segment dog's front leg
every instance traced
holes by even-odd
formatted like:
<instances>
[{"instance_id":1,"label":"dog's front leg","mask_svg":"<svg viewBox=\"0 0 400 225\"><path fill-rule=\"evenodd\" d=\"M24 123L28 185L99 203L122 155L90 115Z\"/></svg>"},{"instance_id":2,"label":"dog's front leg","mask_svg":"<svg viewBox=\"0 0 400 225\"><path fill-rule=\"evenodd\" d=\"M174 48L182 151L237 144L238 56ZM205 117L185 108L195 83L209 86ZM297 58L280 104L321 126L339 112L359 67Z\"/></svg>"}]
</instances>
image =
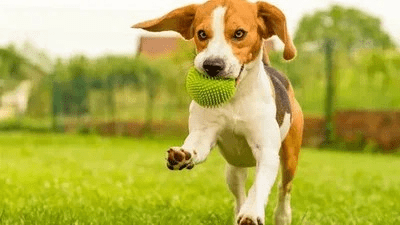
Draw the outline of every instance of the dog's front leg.
<instances>
[{"instance_id":1,"label":"dog's front leg","mask_svg":"<svg viewBox=\"0 0 400 225\"><path fill-rule=\"evenodd\" d=\"M195 165L205 161L211 149L215 144L217 129L215 128L208 128L204 129L196 129L191 131L185 141L182 147L171 147L167 152L167 167L172 170L181 170L185 168L192 169Z\"/></svg>"},{"instance_id":2,"label":"dog's front leg","mask_svg":"<svg viewBox=\"0 0 400 225\"><path fill-rule=\"evenodd\" d=\"M211 110L202 108L196 104L192 104L189 120L189 134L185 140L184 144L180 147L171 147L167 152L167 167L172 170L192 169L194 165L198 164L205 161L213 146L215 145L218 133L222 127L222 123L214 113L217 113Z\"/></svg>"},{"instance_id":3,"label":"dog's front leg","mask_svg":"<svg viewBox=\"0 0 400 225\"><path fill-rule=\"evenodd\" d=\"M260 225L264 224L265 217L264 212L270 191L275 181L279 167L279 151L281 143L279 127L275 121L270 121L263 126L258 126L259 129L253 129L257 132L250 132L248 135L247 140L251 148L256 161L256 169L255 180L249 192L248 197L239 212L237 221L239 225Z\"/></svg>"}]
</instances>

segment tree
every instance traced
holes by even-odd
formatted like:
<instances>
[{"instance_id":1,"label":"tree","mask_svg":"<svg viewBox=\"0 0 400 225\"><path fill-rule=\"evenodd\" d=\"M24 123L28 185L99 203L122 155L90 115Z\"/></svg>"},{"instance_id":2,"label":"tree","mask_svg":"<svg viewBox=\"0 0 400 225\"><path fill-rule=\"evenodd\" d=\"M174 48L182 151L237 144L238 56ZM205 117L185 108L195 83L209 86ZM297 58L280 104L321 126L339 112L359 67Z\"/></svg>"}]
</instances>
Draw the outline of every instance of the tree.
<instances>
[{"instance_id":1,"label":"tree","mask_svg":"<svg viewBox=\"0 0 400 225\"><path fill-rule=\"evenodd\" d=\"M142 132L147 133L151 132L151 128L153 119L153 114L156 97L160 90L160 86L162 77L160 71L161 66L157 63L151 63L146 59L142 57L135 57L110 55L96 59L93 65L91 77L92 81L92 87L99 89L103 89L107 95L105 100L112 121L116 122L118 113L117 110L116 92L115 91L119 88L128 85L137 90L144 90L146 94L147 99L145 107L145 115L146 115L144 128ZM122 129L114 122L116 133L118 134L122 134Z\"/></svg>"},{"instance_id":2,"label":"tree","mask_svg":"<svg viewBox=\"0 0 400 225\"><path fill-rule=\"evenodd\" d=\"M102 89L106 95L106 107L109 114L111 120L116 121L118 112L117 113L118 106L117 108L116 91L117 89L128 85L133 88L137 90L141 89L143 85L141 74L137 64L135 58L127 56L107 55L108 56L101 57L95 60L92 70L91 79L92 87L98 89Z\"/></svg>"},{"instance_id":3,"label":"tree","mask_svg":"<svg viewBox=\"0 0 400 225\"><path fill-rule=\"evenodd\" d=\"M71 104L73 104L73 112L80 117L81 116L88 111L88 91L89 85L87 81L88 73L88 59L83 56L76 56L69 61L68 70L72 77L71 84Z\"/></svg>"},{"instance_id":4,"label":"tree","mask_svg":"<svg viewBox=\"0 0 400 225\"><path fill-rule=\"evenodd\" d=\"M308 43L313 43L322 46L324 42L325 38L330 38L335 40L337 46L348 51L362 47L377 48L387 49L395 47L395 45L388 34L382 28L380 19L360 10L353 8L346 8L338 5L334 5L329 10L323 11L318 11L311 15L304 16L300 21L294 40L296 46L301 47Z\"/></svg>"},{"instance_id":5,"label":"tree","mask_svg":"<svg viewBox=\"0 0 400 225\"><path fill-rule=\"evenodd\" d=\"M336 5L325 11L317 11L312 15L308 15L302 18L299 24L298 30L296 31L294 41L300 50L305 48L309 45L317 47L325 52L326 70L326 86L325 115L326 123L325 132L326 136L324 144L328 145L334 142L334 124L333 117L335 110L335 72L334 59L335 49L340 49L348 53L359 48L379 48L384 49L393 48L394 45L389 35L384 32L381 26L380 19L354 8L346 8Z\"/></svg>"},{"instance_id":6,"label":"tree","mask_svg":"<svg viewBox=\"0 0 400 225\"><path fill-rule=\"evenodd\" d=\"M6 48L0 48L0 64L1 70L0 68L1 73L0 75L2 79L12 79L21 80L25 79L26 75L21 69L23 64L28 62L27 61L27 60L19 54L17 52L14 46L11 45Z\"/></svg>"},{"instance_id":7,"label":"tree","mask_svg":"<svg viewBox=\"0 0 400 225\"><path fill-rule=\"evenodd\" d=\"M334 140L334 124L333 117L335 110L335 97L336 93L335 88L336 84L335 71L335 54L339 48L343 52L348 53L363 48L369 48L390 49L396 47L388 34L382 30L380 19L354 8L346 8L336 5L325 11L318 11L311 15L307 15L301 19L298 29L295 34L294 42L300 50L307 48L307 45L317 47L325 53L326 69L326 94L325 105L326 135L325 144L331 144Z\"/></svg>"},{"instance_id":8,"label":"tree","mask_svg":"<svg viewBox=\"0 0 400 225\"><path fill-rule=\"evenodd\" d=\"M145 109L145 116L146 114L145 122L142 133L147 134L151 134L151 130L153 119L153 113L154 109L155 99L160 90L160 88L162 77L160 70L161 68L157 65L148 63L147 60L139 56L134 59L133 64L135 68L135 72L139 75L142 84L146 92L147 98Z\"/></svg>"},{"instance_id":9,"label":"tree","mask_svg":"<svg viewBox=\"0 0 400 225\"><path fill-rule=\"evenodd\" d=\"M45 76L47 73L43 71L43 70L40 66L33 63L28 59L22 55L17 50L14 45L10 45L5 48L0 48L0 78L3 79L23 80L28 79L32 79L32 74L30 74L32 71L40 76Z\"/></svg>"},{"instance_id":10,"label":"tree","mask_svg":"<svg viewBox=\"0 0 400 225\"><path fill-rule=\"evenodd\" d=\"M1 81L0 88L0 97L4 93L8 91L14 90L24 80L29 80L33 82L35 87L35 81L39 80L47 75L40 66L34 63L29 59L25 57L25 52L20 50L18 51L14 45L7 45L9 46L0 49L0 77ZM29 98L29 102L32 100ZM29 109L30 102L28 106Z\"/></svg>"},{"instance_id":11,"label":"tree","mask_svg":"<svg viewBox=\"0 0 400 225\"><path fill-rule=\"evenodd\" d=\"M185 109L190 101L190 99L186 93L186 75L189 68L193 66L193 62L196 55L195 49L193 43L182 40L178 41L179 46L178 50L170 55L164 62L160 62L162 68L168 68L168 73L164 73L162 74L166 81L163 82L169 95L170 102L181 108L185 106Z\"/></svg>"}]
</instances>

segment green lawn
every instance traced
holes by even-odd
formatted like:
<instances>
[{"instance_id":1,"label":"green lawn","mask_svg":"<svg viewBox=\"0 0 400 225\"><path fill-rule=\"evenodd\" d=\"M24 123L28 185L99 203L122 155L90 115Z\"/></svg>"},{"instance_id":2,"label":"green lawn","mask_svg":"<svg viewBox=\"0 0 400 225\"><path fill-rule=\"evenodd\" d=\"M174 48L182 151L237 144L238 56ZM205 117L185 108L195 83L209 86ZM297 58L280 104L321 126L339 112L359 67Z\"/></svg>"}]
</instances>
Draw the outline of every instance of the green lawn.
<instances>
[{"instance_id":1,"label":"green lawn","mask_svg":"<svg viewBox=\"0 0 400 225\"><path fill-rule=\"evenodd\" d=\"M158 224L163 225L232 224L233 210L233 198L226 188L224 177L224 161L215 150L206 162L190 171L170 171L165 167L164 156L165 150L170 146L180 144L181 140L143 140L124 138L106 138L95 136L81 136L53 134L5 133L0 133L0 224ZM400 156L369 154L359 154L309 149L303 149L299 169L296 177L292 196L293 224L400 224ZM272 224L272 214L276 199L276 188L273 189L266 211L267 224Z\"/></svg>"}]
</instances>

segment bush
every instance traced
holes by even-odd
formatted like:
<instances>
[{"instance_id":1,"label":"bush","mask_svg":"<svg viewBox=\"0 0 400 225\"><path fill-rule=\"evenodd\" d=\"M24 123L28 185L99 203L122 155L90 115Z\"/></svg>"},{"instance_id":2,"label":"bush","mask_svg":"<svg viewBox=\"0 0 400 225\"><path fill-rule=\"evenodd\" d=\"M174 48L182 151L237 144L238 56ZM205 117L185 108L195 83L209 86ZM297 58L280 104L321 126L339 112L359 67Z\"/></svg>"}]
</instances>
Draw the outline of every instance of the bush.
<instances>
[{"instance_id":1,"label":"bush","mask_svg":"<svg viewBox=\"0 0 400 225\"><path fill-rule=\"evenodd\" d=\"M27 118L23 118L17 119L19 118L14 118L12 119L5 120L1 122L0 123L0 131L26 131L43 133L44 132L48 132L52 131L52 129L49 121L45 121L41 120L40 121Z\"/></svg>"},{"instance_id":2,"label":"bush","mask_svg":"<svg viewBox=\"0 0 400 225\"><path fill-rule=\"evenodd\" d=\"M400 93L397 88L400 87L400 52L393 50L361 49L355 51L351 54L338 50L334 51L334 72L336 92L334 101L336 110L362 109L365 110L387 110L400 109ZM315 51L303 51L299 50L298 55L293 61L288 62L284 62L280 52L271 52L270 57L272 66L283 72L289 77L294 88L296 96L305 113L309 115L323 115L325 104L326 85L325 64L324 56L321 52Z\"/></svg>"}]
</instances>

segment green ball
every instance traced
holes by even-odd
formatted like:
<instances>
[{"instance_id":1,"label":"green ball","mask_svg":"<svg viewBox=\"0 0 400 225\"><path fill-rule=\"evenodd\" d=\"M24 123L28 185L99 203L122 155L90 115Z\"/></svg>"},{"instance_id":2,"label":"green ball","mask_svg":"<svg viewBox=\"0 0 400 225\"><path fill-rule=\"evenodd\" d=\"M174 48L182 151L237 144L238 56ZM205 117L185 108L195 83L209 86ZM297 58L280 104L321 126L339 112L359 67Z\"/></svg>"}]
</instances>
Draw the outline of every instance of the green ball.
<instances>
[{"instance_id":1,"label":"green ball","mask_svg":"<svg viewBox=\"0 0 400 225\"><path fill-rule=\"evenodd\" d=\"M195 102L204 107L210 108L213 107L218 107L230 100L234 95L236 91L236 84L235 79L216 77L211 77L198 71L196 68L192 67L189 71L186 78L186 88L189 95Z\"/></svg>"}]
</instances>

